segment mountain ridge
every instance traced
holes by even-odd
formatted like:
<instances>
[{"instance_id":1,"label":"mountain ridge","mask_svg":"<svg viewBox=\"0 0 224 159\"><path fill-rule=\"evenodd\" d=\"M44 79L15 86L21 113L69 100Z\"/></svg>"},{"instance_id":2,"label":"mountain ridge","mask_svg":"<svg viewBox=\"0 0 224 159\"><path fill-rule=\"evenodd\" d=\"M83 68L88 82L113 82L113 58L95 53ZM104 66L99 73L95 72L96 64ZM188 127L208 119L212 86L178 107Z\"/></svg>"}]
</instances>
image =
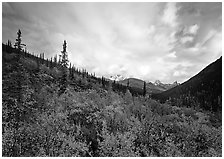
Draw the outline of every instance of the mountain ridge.
<instances>
[{"instance_id":1,"label":"mountain ridge","mask_svg":"<svg viewBox=\"0 0 224 159\"><path fill-rule=\"evenodd\" d=\"M179 99L183 100L184 102L178 105L183 105L197 107L207 110L217 111L222 109L220 104L222 92L222 55L220 58L215 61L211 63L194 76L192 77L188 80L176 87L170 89L161 93L160 93L153 95L153 98L158 99L163 102L164 102L169 99L170 99L173 104L177 104ZM197 101L196 103L192 104L193 99Z\"/></svg>"},{"instance_id":2,"label":"mountain ridge","mask_svg":"<svg viewBox=\"0 0 224 159\"><path fill-rule=\"evenodd\" d=\"M161 81L160 84L156 84L151 82L146 82L146 89L148 94L150 94L159 93L167 90L176 86L176 85L175 81L173 84L163 84ZM131 87L135 87L141 89L143 89L144 83L144 81L140 79L136 78L126 78L126 79L119 81L118 82L123 85L127 85L127 84L129 80L129 86Z\"/></svg>"}]
</instances>

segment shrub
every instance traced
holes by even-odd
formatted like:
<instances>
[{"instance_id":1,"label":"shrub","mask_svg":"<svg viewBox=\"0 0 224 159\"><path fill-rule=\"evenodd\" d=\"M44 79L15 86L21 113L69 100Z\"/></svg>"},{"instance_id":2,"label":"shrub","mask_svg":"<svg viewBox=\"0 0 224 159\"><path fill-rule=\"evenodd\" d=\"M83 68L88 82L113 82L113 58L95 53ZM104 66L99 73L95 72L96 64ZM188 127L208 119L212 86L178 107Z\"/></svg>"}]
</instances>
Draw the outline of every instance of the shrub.
<instances>
[{"instance_id":1,"label":"shrub","mask_svg":"<svg viewBox=\"0 0 224 159\"><path fill-rule=\"evenodd\" d=\"M104 125L102 133L103 140L104 141L100 142L99 149L99 156L106 157L134 157L139 156L138 151L135 147L134 145L134 141L136 137L136 136L129 132L121 133L115 133L117 134L109 133L109 131L107 129L106 125Z\"/></svg>"},{"instance_id":2,"label":"shrub","mask_svg":"<svg viewBox=\"0 0 224 159\"><path fill-rule=\"evenodd\" d=\"M38 68L37 64L34 60L28 59L22 59L23 66L27 68L25 69L32 71L33 70L37 70Z\"/></svg>"}]
</instances>

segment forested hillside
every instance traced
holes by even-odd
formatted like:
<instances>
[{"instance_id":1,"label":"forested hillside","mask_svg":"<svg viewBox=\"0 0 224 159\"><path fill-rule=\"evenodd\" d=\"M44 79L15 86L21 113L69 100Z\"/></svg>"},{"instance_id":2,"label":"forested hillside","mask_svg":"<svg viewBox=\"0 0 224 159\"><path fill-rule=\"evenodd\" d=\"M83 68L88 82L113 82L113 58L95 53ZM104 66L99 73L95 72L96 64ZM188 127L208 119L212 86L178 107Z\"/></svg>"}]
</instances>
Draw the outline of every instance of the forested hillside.
<instances>
[{"instance_id":1,"label":"forested hillside","mask_svg":"<svg viewBox=\"0 0 224 159\"><path fill-rule=\"evenodd\" d=\"M2 57L2 133L2 152L3 156L25 157L38 156L46 157L97 156L105 157L158 156L168 156L172 157L177 156L222 156L222 126L213 124L209 113L185 107L172 106L168 103L162 104L144 95L147 93L143 84L143 94L133 93L129 91L130 87L119 84L115 81L111 82L103 78L96 77L85 70L81 70L68 63L66 48L66 41L64 41L60 59L46 59L43 55L39 56L33 55L19 47L14 48L8 43L7 45L3 44Z\"/></svg>"},{"instance_id":2,"label":"forested hillside","mask_svg":"<svg viewBox=\"0 0 224 159\"><path fill-rule=\"evenodd\" d=\"M171 104L179 106L183 106L192 107L196 109L203 109L208 111L215 112L217 117L220 121L222 117L222 57L220 57L220 58L211 64L209 65L196 75L187 81L180 85L174 88L159 94L153 95L154 98L158 99L163 102L167 101L168 100Z\"/></svg>"}]
</instances>

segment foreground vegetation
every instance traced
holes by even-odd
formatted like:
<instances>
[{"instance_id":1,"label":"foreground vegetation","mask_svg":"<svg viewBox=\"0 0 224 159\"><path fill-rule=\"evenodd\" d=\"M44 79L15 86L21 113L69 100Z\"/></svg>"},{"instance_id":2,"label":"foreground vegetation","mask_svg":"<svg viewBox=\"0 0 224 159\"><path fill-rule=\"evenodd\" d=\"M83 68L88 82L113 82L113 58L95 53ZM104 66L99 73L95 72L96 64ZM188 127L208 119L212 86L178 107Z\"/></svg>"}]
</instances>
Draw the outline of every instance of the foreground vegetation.
<instances>
[{"instance_id":1,"label":"foreground vegetation","mask_svg":"<svg viewBox=\"0 0 224 159\"><path fill-rule=\"evenodd\" d=\"M81 75L74 74L74 81L68 85L64 93L58 95L60 90L58 80L60 76L60 72L56 67L50 68L43 64L37 64L35 61L28 58L22 58L17 61L15 59L15 54L10 54L4 53L3 62L3 77L2 129L2 152L3 156L70 156L158 156L222 156L222 127L211 124L211 118L208 113L196 111L190 108L172 106L167 103L162 104L152 99L146 98L142 96L133 96L127 88L126 94L113 91L111 85L104 89L101 84L92 82L85 77ZM21 85L20 89L18 94L18 85Z\"/></svg>"}]
</instances>

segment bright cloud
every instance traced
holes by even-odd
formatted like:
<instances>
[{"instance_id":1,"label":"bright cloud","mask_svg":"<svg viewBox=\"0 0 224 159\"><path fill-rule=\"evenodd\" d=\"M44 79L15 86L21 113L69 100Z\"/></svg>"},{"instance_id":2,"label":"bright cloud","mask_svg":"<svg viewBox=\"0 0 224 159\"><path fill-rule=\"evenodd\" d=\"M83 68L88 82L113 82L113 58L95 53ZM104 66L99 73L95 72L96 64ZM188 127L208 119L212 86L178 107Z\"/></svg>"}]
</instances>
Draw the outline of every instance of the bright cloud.
<instances>
[{"instance_id":1,"label":"bright cloud","mask_svg":"<svg viewBox=\"0 0 224 159\"><path fill-rule=\"evenodd\" d=\"M171 53L167 55L167 57L174 58L178 57L176 55L176 51L175 51L171 52Z\"/></svg>"},{"instance_id":2,"label":"bright cloud","mask_svg":"<svg viewBox=\"0 0 224 159\"><path fill-rule=\"evenodd\" d=\"M178 77L179 76L187 75L187 72L183 71L175 71L173 75L174 76Z\"/></svg>"},{"instance_id":3,"label":"bright cloud","mask_svg":"<svg viewBox=\"0 0 224 159\"><path fill-rule=\"evenodd\" d=\"M164 23L169 25L173 27L176 27L178 25L177 20L177 13L176 15L178 8L177 10L176 3L167 3L166 7L165 7L163 15L162 20Z\"/></svg>"},{"instance_id":4,"label":"bright cloud","mask_svg":"<svg viewBox=\"0 0 224 159\"><path fill-rule=\"evenodd\" d=\"M181 43L183 43L183 44L187 42L192 42L194 38L191 36L185 36L181 38Z\"/></svg>"},{"instance_id":5,"label":"bright cloud","mask_svg":"<svg viewBox=\"0 0 224 159\"><path fill-rule=\"evenodd\" d=\"M191 26L190 25L189 32L189 33L195 35L197 32L199 28L200 27L196 24L195 24Z\"/></svg>"}]
</instances>

